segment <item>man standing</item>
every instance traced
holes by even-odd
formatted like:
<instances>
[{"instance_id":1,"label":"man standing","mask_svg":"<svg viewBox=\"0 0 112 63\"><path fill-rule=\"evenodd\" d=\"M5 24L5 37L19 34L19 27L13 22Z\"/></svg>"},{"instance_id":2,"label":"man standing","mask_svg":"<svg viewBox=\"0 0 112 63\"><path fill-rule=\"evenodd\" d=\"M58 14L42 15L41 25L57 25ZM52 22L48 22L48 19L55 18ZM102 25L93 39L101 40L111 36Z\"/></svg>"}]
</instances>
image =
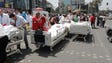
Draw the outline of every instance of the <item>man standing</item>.
<instances>
[{"instance_id":1,"label":"man standing","mask_svg":"<svg viewBox=\"0 0 112 63\"><path fill-rule=\"evenodd\" d=\"M10 14L10 18L12 18L15 22L14 26L19 27L17 28L23 27L24 29L24 39L26 47L26 49L30 49L29 48L27 37L27 33L26 29L25 24L27 24L27 21L21 16L13 14ZM17 47L18 49L22 49L20 47L20 43Z\"/></svg>"},{"instance_id":2,"label":"man standing","mask_svg":"<svg viewBox=\"0 0 112 63\"><path fill-rule=\"evenodd\" d=\"M95 15L93 13L90 17L91 24L92 28L95 28Z\"/></svg>"},{"instance_id":3,"label":"man standing","mask_svg":"<svg viewBox=\"0 0 112 63\"><path fill-rule=\"evenodd\" d=\"M10 23L10 19L8 14L3 13L3 12L0 8L0 24L4 25L3 26L11 24Z\"/></svg>"}]
</instances>

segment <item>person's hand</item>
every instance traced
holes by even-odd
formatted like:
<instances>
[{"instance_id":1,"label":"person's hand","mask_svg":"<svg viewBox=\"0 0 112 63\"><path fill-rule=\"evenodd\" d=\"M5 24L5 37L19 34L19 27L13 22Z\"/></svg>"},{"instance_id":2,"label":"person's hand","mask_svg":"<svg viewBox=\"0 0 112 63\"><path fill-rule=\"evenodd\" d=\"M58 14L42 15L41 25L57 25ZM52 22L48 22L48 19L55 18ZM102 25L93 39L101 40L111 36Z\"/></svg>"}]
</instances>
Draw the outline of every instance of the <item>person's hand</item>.
<instances>
[{"instance_id":1,"label":"person's hand","mask_svg":"<svg viewBox=\"0 0 112 63\"><path fill-rule=\"evenodd\" d=\"M1 25L6 26L8 24L3 24Z\"/></svg>"},{"instance_id":2,"label":"person's hand","mask_svg":"<svg viewBox=\"0 0 112 63\"><path fill-rule=\"evenodd\" d=\"M16 28L21 29L20 25L19 27Z\"/></svg>"}]
</instances>

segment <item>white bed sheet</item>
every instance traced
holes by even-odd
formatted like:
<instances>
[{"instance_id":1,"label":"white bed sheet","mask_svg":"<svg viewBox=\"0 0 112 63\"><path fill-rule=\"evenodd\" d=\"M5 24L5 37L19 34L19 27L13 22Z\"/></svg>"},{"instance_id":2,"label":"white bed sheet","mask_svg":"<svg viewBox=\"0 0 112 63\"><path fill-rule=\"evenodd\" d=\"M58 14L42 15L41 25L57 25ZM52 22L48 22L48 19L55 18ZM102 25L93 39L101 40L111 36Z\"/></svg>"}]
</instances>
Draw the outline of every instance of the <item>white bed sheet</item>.
<instances>
[{"instance_id":1,"label":"white bed sheet","mask_svg":"<svg viewBox=\"0 0 112 63\"><path fill-rule=\"evenodd\" d=\"M0 33L0 37L1 36L7 35L9 38L10 39L12 35L16 34L13 32L17 32L15 31L19 30L15 27L11 25L4 26L0 25L0 31L1 29Z\"/></svg>"},{"instance_id":2,"label":"white bed sheet","mask_svg":"<svg viewBox=\"0 0 112 63\"><path fill-rule=\"evenodd\" d=\"M56 24L52 26L48 31L50 33L51 37L51 42L55 40L56 39L65 32L66 28L61 24Z\"/></svg>"},{"instance_id":3,"label":"white bed sheet","mask_svg":"<svg viewBox=\"0 0 112 63\"><path fill-rule=\"evenodd\" d=\"M85 35L91 32L92 29L90 23L86 21L84 22L79 22L72 24L74 23L71 24L70 29L70 33L79 34L84 34Z\"/></svg>"},{"instance_id":4,"label":"white bed sheet","mask_svg":"<svg viewBox=\"0 0 112 63\"><path fill-rule=\"evenodd\" d=\"M76 34L84 34L85 35L91 32L92 29L90 23L86 21L82 22L75 22L71 21L71 23L65 23L64 26L68 28L69 33Z\"/></svg>"}]
</instances>

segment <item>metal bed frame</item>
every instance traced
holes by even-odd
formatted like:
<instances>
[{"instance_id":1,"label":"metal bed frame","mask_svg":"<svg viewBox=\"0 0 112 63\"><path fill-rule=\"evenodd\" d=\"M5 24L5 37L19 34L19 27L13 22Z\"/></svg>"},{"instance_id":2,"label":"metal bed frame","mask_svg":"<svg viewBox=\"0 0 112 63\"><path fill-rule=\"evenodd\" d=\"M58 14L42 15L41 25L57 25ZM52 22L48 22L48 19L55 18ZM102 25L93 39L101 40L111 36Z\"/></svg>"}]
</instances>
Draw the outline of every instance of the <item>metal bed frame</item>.
<instances>
[{"instance_id":1,"label":"metal bed frame","mask_svg":"<svg viewBox=\"0 0 112 63\"><path fill-rule=\"evenodd\" d=\"M25 29L21 28L19 29L10 33L12 33L10 36L10 41L7 46L6 48L7 56L9 56L13 54L18 53L22 54L22 53L19 49L18 50L16 46L21 43L24 42L24 30Z\"/></svg>"}]
</instances>

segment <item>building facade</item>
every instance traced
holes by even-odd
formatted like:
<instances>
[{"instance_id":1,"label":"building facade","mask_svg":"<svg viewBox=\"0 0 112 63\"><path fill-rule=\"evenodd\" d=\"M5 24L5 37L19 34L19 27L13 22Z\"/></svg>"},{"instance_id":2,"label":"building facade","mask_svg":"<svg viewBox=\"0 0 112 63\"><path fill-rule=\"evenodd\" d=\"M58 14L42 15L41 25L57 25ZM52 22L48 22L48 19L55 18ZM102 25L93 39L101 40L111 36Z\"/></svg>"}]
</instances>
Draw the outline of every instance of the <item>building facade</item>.
<instances>
[{"instance_id":1,"label":"building facade","mask_svg":"<svg viewBox=\"0 0 112 63\"><path fill-rule=\"evenodd\" d=\"M40 7L44 9L46 9L46 0L0 0L0 6L7 8L13 8L20 9L27 10L35 8Z\"/></svg>"},{"instance_id":2,"label":"building facade","mask_svg":"<svg viewBox=\"0 0 112 63\"><path fill-rule=\"evenodd\" d=\"M83 6L85 4L85 0L59 0L63 2L66 7L71 8L72 8L72 10L76 9L80 9L82 4Z\"/></svg>"},{"instance_id":3,"label":"building facade","mask_svg":"<svg viewBox=\"0 0 112 63\"><path fill-rule=\"evenodd\" d=\"M13 4L14 8L17 8L26 10L30 9L30 5L29 1L31 0L13 0Z\"/></svg>"},{"instance_id":4,"label":"building facade","mask_svg":"<svg viewBox=\"0 0 112 63\"><path fill-rule=\"evenodd\" d=\"M85 4L85 0L71 0L71 5L76 9L81 9L81 5L84 5Z\"/></svg>"},{"instance_id":5,"label":"building facade","mask_svg":"<svg viewBox=\"0 0 112 63\"><path fill-rule=\"evenodd\" d=\"M99 10L112 10L112 0L103 0L100 5L99 8Z\"/></svg>"},{"instance_id":6,"label":"building facade","mask_svg":"<svg viewBox=\"0 0 112 63\"><path fill-rule=\"evenodd\" d=\"M47 4L47 0L32 0L32 8L35 8L40 7L44 9L45 10L46 10Z\"/></svg>"},{"instance_id":7,"label":"building facade","mask_svg":"<svg viewBox=\"0 0 112 63\"><path fill-rule=\"evenodd\" d=\"M4 0L0 0L0 7L4 7L4 5L5 1Z\"/></svg>"}]
</instances>

